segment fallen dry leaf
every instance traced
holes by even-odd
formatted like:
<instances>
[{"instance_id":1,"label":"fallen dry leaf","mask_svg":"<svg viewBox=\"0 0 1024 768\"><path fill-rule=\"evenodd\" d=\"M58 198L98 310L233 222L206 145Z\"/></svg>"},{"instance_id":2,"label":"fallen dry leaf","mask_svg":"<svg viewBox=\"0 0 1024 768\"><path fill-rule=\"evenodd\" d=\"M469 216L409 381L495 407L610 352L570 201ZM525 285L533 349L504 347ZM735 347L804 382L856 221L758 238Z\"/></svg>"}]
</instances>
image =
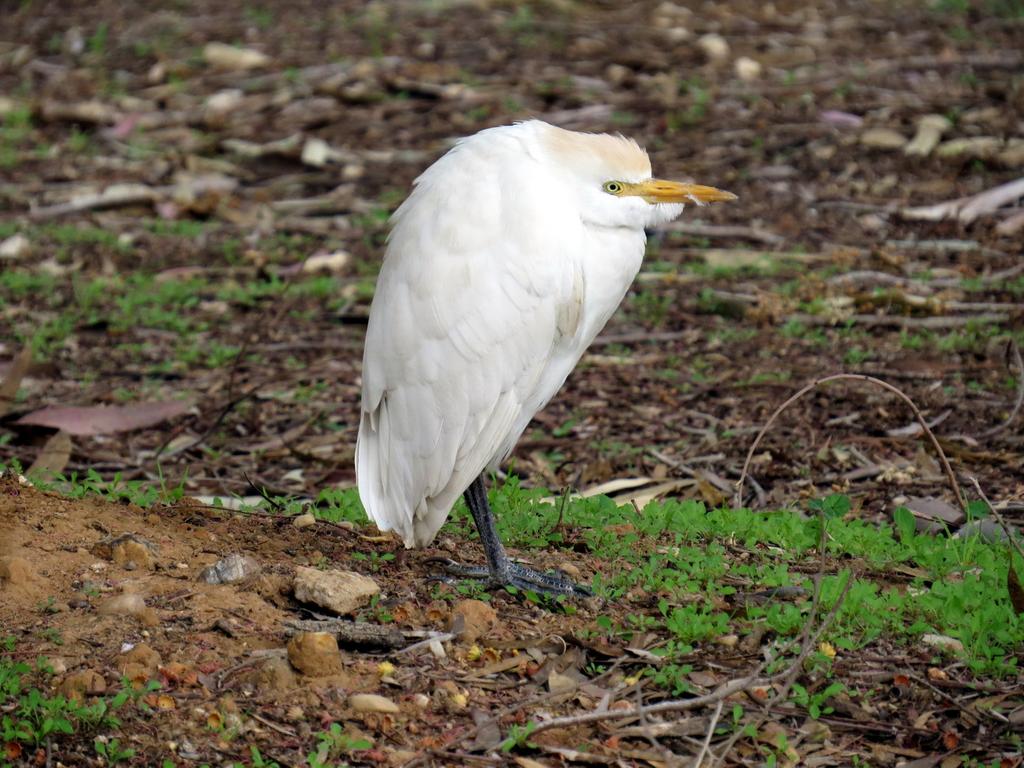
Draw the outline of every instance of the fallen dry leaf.
<instances>
[{"instance_id":1,"label":"fallen dry leaf","mask_svg":"<svg viewBox=\"0 0 1024 768\"><path fill-rule=\"evenodd\" d=\"M66 431L60 430L49 438L28 471L29 474L49 473L55 475L61 473L69 461L73 447L71 437Z\"/></svg>"},{"instance_id":2,"label":"fallen dry leaf","mask_svg":"<svg viewBox=\"0 0 1024 768\"><path fill-rule=\"evenodd\" d=\"M546 764L531 758L519 756L514 758L514 762L522 768L548 768L550 767Z\"/></svg>"},{"instance_id":3,"label":"fallen dry leaf","mask_svg":"<svg viewBox=\"0 0 1024 768\"><path fill-rule=\"evenodd\" d=\"M31 347L25 346L13 360L0 386L0 416L6 414L14 400L21 383L31 364L32 358Z\"/></svg>"},{"instance_id":4,"label":"fallen dry leaf","mask_svg":"<svg viewBox=\"0 0 1024 768\"><path fill-rule=\"evenodd\" d=\"M25 415L15 423L21 424L50 427L78 436L90 436L135 430L151 426L185 413L192 404L187 401L167 401L118 406L68 407L48 407Z\"/></svg>"}]
</instances>

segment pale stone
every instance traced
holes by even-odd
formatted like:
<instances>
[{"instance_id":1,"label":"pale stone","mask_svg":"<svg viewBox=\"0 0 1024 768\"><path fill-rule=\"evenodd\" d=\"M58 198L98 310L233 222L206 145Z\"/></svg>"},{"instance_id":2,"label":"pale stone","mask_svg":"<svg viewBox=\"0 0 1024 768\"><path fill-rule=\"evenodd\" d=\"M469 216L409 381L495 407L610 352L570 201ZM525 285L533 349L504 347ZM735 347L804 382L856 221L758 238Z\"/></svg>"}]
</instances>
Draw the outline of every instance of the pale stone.
<instances>
[{"instance_id":1,"label":"pale stone","mask_svg":"<svg viewBox=\"0 0 1024 768\"><path fill-rule=\"evenodd\" d=\"M354 710L358 712L397 713L400 711L398 705L390 699L376 694L361 693L351 695L348 700L349 706Z\"/></svg>"},{"instance_id":2,"label":"pale stone","mask_svg":"<svg viewBox=\"0 0 1024 768\"><path fill-rule=\"evenodd\" d=\"M216 563L203 569L199 576L200 580L210 584L223 584L237 582L256 575L260 570L259 563L251 557L234 553L220 560Z\"/></svg>"},{"instance_id":3,"label":"pale stone","mask_svg":"<svg viewBox=\"0 0 1024 768\"><path fill-rule=\"evenodd\" d=\"M380 587L373 579L354 572L334 570L322 570L308 567L297 567L294 583L294 597L301 602L313 603L340 615L350 614L369 603L372 598L380 593Z\"/></svg>"},{"instance_id":4,"label":"pale stone","mask_svg":"<svg viewBox=\"0 0 1024 768\"><path fill-rule=\"evenodd\" d=\"M734 69L738 78L744 81L749 82L759 79L762 73L762 65L757 61L748 57L739 57L734 64Z\"/></svg>"},{"instance_id":5,"label":"pale stone","mask_svg":"<svg viewBox=\"0 0 1024 768\"><path fill-rule=\"evenodd\" d=\"M17 233L4 240L0 245L0 259L8 259L15 260L27 256L31 251L31 244L28 238L24 234Z\"/></svg>"},{"instance_id":6,"label":"pale stone","mask_svg":"<svg viewBox=\"0 0 1024 768\"><path fill-rule=\"evenodd\" d=\"M210 42L203 48L203 57L205 61L216 68L228 70L246 70L267 65L271 61L270 57L259 51L248 48L241 48L217 42Z\"/></svg>"},{"instance_id":7,"label":"pale stone","mask_svg":"<svg viewBox=\"0 0 1024 768\"><path fill-rule=\"evenodd\" d=\"M725 38L716 33L708 33L698 38L697 43L711 61L718 63L723 61L728 58L730 51L729 45Z\"/></svg>"}]
</instances>

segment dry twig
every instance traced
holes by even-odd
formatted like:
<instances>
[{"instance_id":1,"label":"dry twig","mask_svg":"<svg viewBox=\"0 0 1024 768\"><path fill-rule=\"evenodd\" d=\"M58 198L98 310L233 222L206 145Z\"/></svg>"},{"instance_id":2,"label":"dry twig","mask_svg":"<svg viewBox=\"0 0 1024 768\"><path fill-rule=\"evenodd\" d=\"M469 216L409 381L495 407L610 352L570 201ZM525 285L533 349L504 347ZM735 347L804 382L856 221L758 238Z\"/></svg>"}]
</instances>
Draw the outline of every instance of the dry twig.
<instances>
[{"instance_id":1,"label":"dry twig","mask_svg":"<svg viewBox=\"0 0 1024 768\"><path fill-rule=\"evenodd\" d=\"M1003 516L987 497L976 478L972 476L969 479L974 486L981 499L992 513L1007 537L1007 541L1020 557L1024 560L1024 547L1019 543L1018 538Z\"/></svg>"},{"instance_id":2,"label":"dry twig","mask_svg":"<svg viewBox=\"0 0 1024 768\"><path fill-rule=\"evenodd\" d=\"M861 374L839 373L817 379L802 388L776 408L759 432L749 449L736 486L734 505L738 507L743 503L743 485L755 452L764 436L781 413L792 404L810 392L829 382L839 380L863 381L882 388L896 395L909 406L922 429L929 438L943 466L947 478L962 509L967 512L967 504L945 453L917 406L909 396L895 386L875 377Z\"/></svg>"},{"instance_id":3,"label":"dry twig","mask_svg":"<svg viewBox=\"0 0 1024 768\"><path fill-rule=\"evenodd\" d=\"M1018 345L1011 339L1007 348L1007 357L1011 357L1011 365L1016 368L1017 382L1017 392L1015 402L1009 414L1003 422L978 435L976 439L990 438L1007 429L1017 416L1024 404L1024 362Z\"/></svg>"},{"instance_id":4,"label":"dry twig","mask_svg":"<svg viewBox=\"0 0 1024 768\"><path fill-rule=\"evenodd\" d=\"M533 732L537 733L554 728L566 728L602 721L639 718L655 713L688 711L723 701L735 694L759 685L767 685L790 677L796 668L800 667L823 633L828 629L842 605L853 581L851 575L832 609L813 636L808 639L810 621L804 633L790 641L778 653L771 653L750 675L726 682L709 694L688 699L675 699L627 709L594 711L580 714L554 718L539 723ZM794 662L782 671L762 678L762 672L802 639L803 649Z\"/></svg>"}]
</instances>

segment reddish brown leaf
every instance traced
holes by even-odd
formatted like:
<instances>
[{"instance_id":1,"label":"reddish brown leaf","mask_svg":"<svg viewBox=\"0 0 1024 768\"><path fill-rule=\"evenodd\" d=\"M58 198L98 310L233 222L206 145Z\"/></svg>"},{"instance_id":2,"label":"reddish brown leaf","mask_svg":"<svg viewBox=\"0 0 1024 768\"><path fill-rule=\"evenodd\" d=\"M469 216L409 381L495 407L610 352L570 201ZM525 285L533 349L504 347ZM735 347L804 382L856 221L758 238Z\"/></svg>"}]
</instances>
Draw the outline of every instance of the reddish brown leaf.
<instances>
[{"instance_id":1,"label":"reddish brown leaf","mask_svg":"<svg viewBox=\"0 0 1024 768\"><path fill-rule=\"evenodd\" d=\"M107 434L145 428L185 413L191 404L185 401L164 401L117 406L71 407L49 407L30 413L18 420L18 424L42 426L63 430L71 435L88 436Z\"/></svg>"},{"instance_id":2,"label":"reddish brown leaf","mask_svg":"<svg viewBox=\"0 0 1024 768\"><path fill-rule=\"evenodd\" d=\"M959 735L952 731L948 731L943 734L943 743L946 749L951 751L956 749L959 745L960 741Z\"/></svg>"},{"instance_id":3,"label":"reddish brown leaf","mask_svg":"<svg viewBox=\"0 0 1024 768\"><path fill-rule=\"evenodd\" d=\"M1015 611L1019 615L1024 615L1024 590L1011 558L1007 574L1007 586L1011 603Z\"/></svg>"}]
</instances>

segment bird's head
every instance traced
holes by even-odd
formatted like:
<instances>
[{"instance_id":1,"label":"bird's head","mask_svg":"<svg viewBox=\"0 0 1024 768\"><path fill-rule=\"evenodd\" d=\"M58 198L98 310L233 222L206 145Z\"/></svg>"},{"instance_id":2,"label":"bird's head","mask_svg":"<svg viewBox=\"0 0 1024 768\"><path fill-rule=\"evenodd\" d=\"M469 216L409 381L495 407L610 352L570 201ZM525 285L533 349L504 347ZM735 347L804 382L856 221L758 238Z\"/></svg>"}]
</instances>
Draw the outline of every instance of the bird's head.
<instances>
[{"instance_id":1,"label":"bird's head","mask_svg":"<svg viewBox=\"0 0 1024 768\"><path fill-rule=\"evenodd\" d=\"M642 229L670 221L681 214L686 204L700 205L737 199L736 195L714 187L652 178L650 161L647 154L635 141L616 135L579 133L541 124L540 139L551 160L549 167L558 168L564 182L569 184L577 195L580 214L586 223L597 226Z\"/></svg>"}]
</instances>

